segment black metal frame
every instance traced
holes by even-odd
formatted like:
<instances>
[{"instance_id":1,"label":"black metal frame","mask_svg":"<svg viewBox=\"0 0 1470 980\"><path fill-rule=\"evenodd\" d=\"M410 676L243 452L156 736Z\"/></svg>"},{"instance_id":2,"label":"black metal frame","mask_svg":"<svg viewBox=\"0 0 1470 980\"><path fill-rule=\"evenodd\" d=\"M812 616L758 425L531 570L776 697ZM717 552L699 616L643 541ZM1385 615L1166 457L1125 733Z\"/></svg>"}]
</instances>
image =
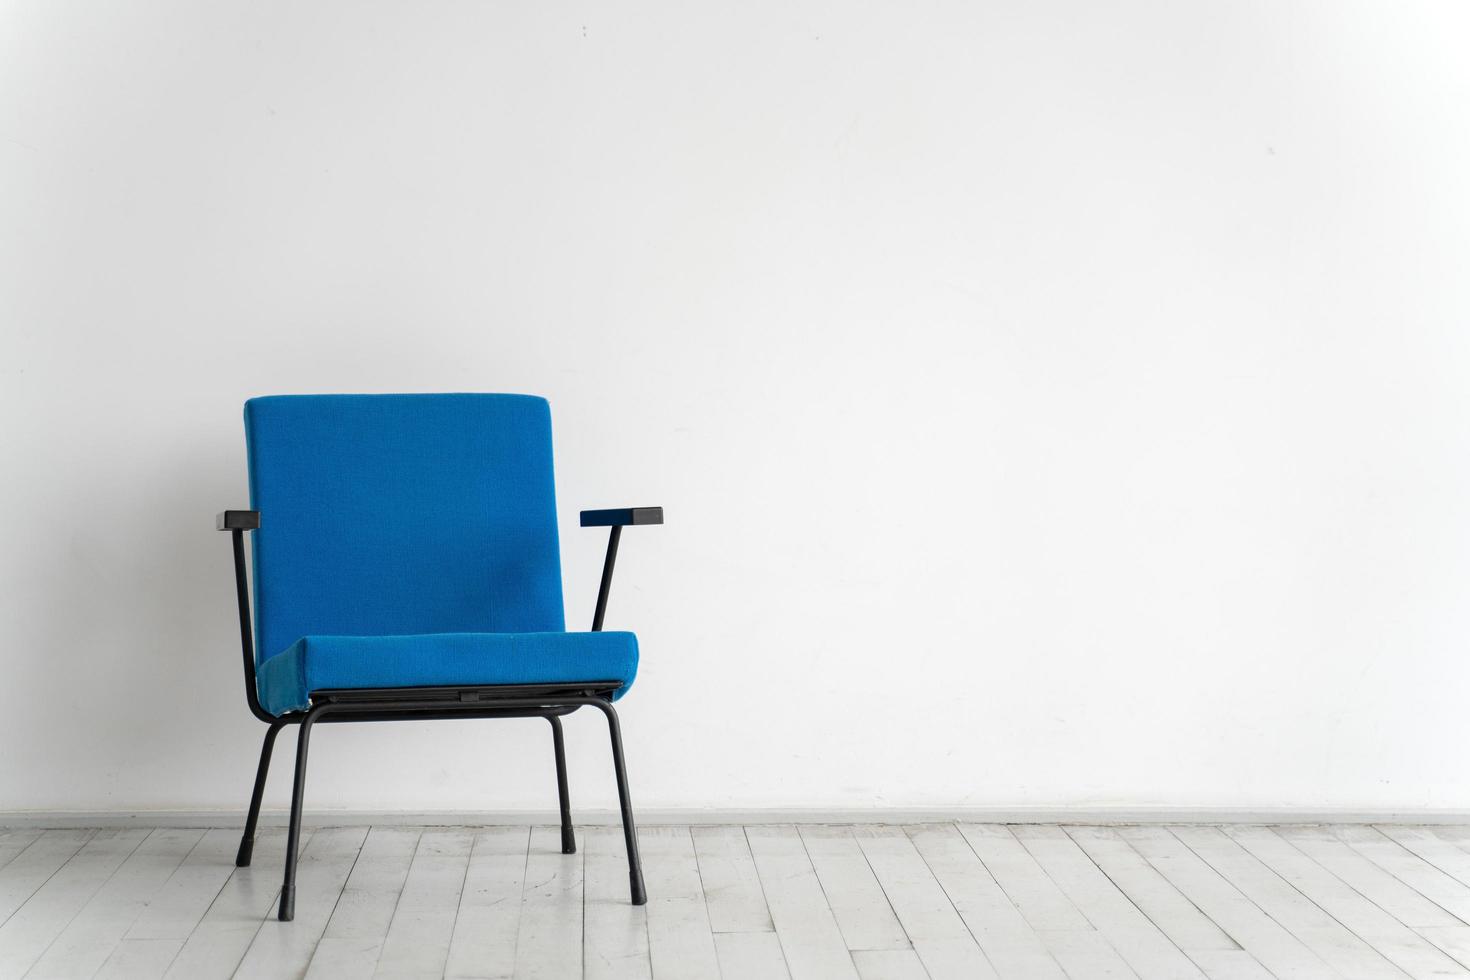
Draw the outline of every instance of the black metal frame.
<instances>
[{"instance_id":1,"label":"black metal frame","mask_svg":"<svg viewBox=\"0 0 1470 980\"><path fill-rule=\"evenodd\" d=\"M642 906L646 899L618 716L611 699L620 682L603 680L558 684L332 690L312 691L308 710L274 716L260 704L256 688L255 659L248 576L245 563L244 532L260 528L260 513L255 511L225 511L217 516L216 529L231 531L247 702L252 713L268 726L261 749L252 795L236 863L240 867L250 865L258 817L276 737L286 725L299 725L284 877L278 913L280 921L293 920L296 875L310 733L315 724L331 722L368 722L457 718L546 718L551 726L557 778L563 854L575 852L561 718L585 706L602 711L608 725L628 861L631 903ZM611 527L592 630L601 630L622 526L663 523L662 507L581 512L581 525Z\"/></svg>"}]
</instances>

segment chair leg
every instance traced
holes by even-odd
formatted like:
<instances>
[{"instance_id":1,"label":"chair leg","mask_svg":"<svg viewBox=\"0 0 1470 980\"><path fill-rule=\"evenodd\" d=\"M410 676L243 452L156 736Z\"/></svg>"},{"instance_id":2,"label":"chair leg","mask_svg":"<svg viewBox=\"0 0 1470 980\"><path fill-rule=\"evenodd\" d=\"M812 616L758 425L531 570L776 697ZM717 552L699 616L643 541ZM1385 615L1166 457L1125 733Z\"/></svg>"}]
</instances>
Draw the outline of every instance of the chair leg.
<instances>
[{"instance_id":1,"label":"chair leg","mask_svg":"<svg viewBox=\"0 0 1470 980\"><path fill-rule=\"evenodd\" d=\"M562 853L571 855L577 851L571 816L563 731L560 718L549 714L547 718L552 728L560 810L561 823Z\"/></svg>"},{"instance_id":2,"label":"chair leg","mask_svg":"<svg viewBox=\"0 0 1470 980\"><path fill-rule=\"evenodd\" d=\"M598 701L596 706L605 713L608 723L629 867L631 901L632 905L645 905L647 900L641 867L641 863L624 759L620 727L616 712L610 702Z\"/></svg>"},{"instance_id":3,"label":"chair leg","mask_svg":"<svg viewBox=\"0 0 1470 980\"><path fill-rule=\"evenodd\" d=\"M304 793L304 787L310 732L319 711L310 711L300 724L298 737L291 809L288 828L284 877L280 898L278 917L279 921L291 921L294 917L295 881L297 866Z\"/></svg>"},{"instance_id":4,"label":"chair leg","mask_svg":"<svg viewBox=\"0 0 1470 980\"><path fill-rule=\"evenodd\" d=\"M251 862L256 829L275 739L283 725L278 723L273 723L268 727L262 746L251 800L243 833L236 859L236 867L248 867Z\"/></svg>"}]
</instances>

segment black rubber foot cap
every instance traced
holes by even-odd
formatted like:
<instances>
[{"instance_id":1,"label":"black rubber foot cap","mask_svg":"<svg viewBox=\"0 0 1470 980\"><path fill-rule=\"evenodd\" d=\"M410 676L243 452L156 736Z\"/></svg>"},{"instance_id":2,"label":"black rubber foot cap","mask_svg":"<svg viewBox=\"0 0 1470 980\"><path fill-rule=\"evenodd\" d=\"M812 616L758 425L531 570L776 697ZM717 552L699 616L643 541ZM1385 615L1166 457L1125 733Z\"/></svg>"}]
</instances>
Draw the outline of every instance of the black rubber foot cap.
<instances>
[{"instance_id":1,"label":"black rubber foot cap","mask_svg":"<svg viewBox=\"0 0 1470 980\"><path fill-rule=\"evenodd\" d=\"M631 900L631 904L638 906L646 905L647 897L642 876L640 871L630 872Z\"/></svg>"},{"instance_id":2,"label":"black rubber foot cap","mask_svg":"<svg viewBox=\"0 0 1470 980\"><path fill-rule=\"evenodd\" d=\"M248 867L251 863L253 851L253 840L249 839L243 839L239 848L235 862L237 867Z\"/></svg>"},{"instance_id":3,"label":"black rubber foot cap","mask_svg":"<svg viewBox=\"0 0 1470 980\"><path fill-rule=\"evenodd\" d=\"M576 853L576 849L575 836L572 828L562 828L562 854L572 854Z\"/></svg>"},{"instance_id":4,"label":"black rubber foot cap","mask_svg":"<svg viewBox=\"0 0 1470 980\"><path fill-rule=\"evenodd\" d=\"M294 920L294 909L295 887L293 883L284 887L281 896L278 919L284 922Z\"/></svg>"}]
</instances>

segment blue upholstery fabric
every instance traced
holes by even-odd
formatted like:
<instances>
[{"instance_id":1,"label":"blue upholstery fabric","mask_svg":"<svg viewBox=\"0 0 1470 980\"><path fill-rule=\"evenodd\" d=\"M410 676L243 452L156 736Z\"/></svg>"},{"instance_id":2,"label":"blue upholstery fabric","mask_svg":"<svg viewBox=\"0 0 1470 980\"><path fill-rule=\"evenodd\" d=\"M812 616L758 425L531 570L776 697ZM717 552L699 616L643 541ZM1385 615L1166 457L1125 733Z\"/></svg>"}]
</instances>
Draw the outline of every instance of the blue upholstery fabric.
<instances>
[{"instance_id":1,"label":"blue upholstery fabric","mask_svg":"<svg viewBox=\"0 0 1470 980\"><path fill-rule=\"evenodd\" d=\"M301 687L329 677L332 688L618 679L631 682L638 651L631 635L606 640L565 633L548 404L544 399L515 394L269 396L246 402L245 417L252 508L261 512L261 527L253 533L258 689L262 703L273 711L305 704ZM571 678L565 673L581 664L593 673ZM430 634L455 634L433 643Z\"/></svg>"},{"instance_id":2,"label":"blue upholstery fabric","mask_svg":"<svg viewBox=\"0 0 1470 980\"><path fill-rule=\"evenodd\" d=\"M405 636L306 636L262 665L257 675L261 704L273 714L307 708L310 692L343 688L441 686L606 680L621 682L620 694L635 678L638 654L636 637L630 632L550 633L451 633Z\"/></svg>"}]
</instances>

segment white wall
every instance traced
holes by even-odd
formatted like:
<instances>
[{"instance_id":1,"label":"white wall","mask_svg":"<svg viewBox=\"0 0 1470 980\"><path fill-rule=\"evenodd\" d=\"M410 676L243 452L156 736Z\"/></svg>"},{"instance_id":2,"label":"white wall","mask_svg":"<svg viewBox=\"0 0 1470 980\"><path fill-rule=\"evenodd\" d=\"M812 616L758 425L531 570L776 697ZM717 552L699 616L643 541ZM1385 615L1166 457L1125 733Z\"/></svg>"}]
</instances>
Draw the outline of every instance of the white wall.
<instances>
[{"instance_id":1,"label":"white wall","mask_svg":"<svg viewBox=\"0 0 1470 980\"><path fill-rule=\"evenodd\" d=\"M262 729L243 706L227 538L211 530L215 510L246 504L240 402L270 392L466 390L542 392L554 403L568 603L574 622L589 619L604 537L575 528L580 507L663 503L669 524L627 534L609 624L640 632L644 667L624 710L636 802L647 807L1138 804L1470 808L1470 601L1470 114L1469 14L1457 3L697 3L4 2L0 16L0 659L0 809L242 807ZM412 809L546 807L554 800L544 723L325 729L313 745L312 806ZM571 723L576 804L611 805L605 736L594 716Z\"/></svg>"}]
</instances>

